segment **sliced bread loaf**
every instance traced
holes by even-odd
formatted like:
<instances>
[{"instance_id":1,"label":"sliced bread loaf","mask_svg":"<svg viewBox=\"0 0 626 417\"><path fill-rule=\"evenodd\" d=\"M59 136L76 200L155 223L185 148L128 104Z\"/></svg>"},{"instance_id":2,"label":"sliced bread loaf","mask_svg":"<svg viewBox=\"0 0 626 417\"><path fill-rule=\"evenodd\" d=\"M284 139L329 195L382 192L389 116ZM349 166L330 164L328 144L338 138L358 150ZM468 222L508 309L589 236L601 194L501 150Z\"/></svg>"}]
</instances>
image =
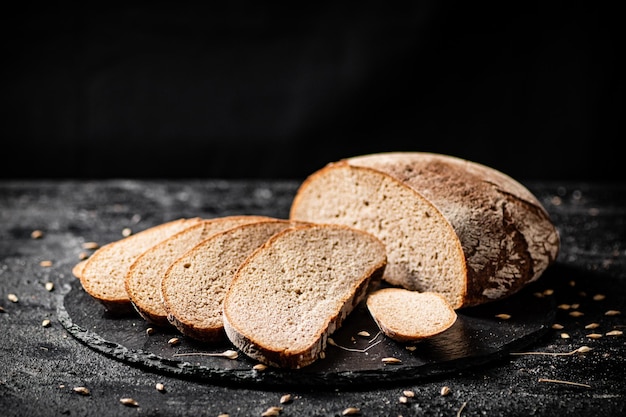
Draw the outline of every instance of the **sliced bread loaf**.
<instances>
[{"instance_id":1,"label":"sliced bread loaf","mask_svg":"<svg viewBox=\"0 0 626 417\"><path fill-rule=\"evenodd\" d=\"M375 291L368 295L366 305L372 317L382 332L388 337L399 342L415 342L438 334L448 329L455 323L457 316L455 311L441 294L429 292L422 293L401 288L384 288Z\"/></svg>"},{"instance_id":2,"label":"sliced bread loaf","mask_svg":"<svg viewBox=\"0 0 626 417\"><path fill-rule=\"evenodd\" d=\"M245 260L237 272L224 299L224 327L229 340L245 354L268 365L285 368L302 368L316 361L325 349L328 336L341 326L344 320L359 302L363 300L369 290L379 284L387 261L384 244L372 234L345 226L324 224L311 224L287 229L275 235Z\"/></svg>"},{"instance_id":3,"label":"sliced bread loaf","mask_svg":"<svg viewBox=\"0 0 626 417\"><path fill-rule=\"evenodd\" d=\"M213 342L224 339L222 312L222 305L224 296L236 271L247 256L264 243L270 236L292 225L290 221L282 219L272 219L243 224L212 235L185 253L168 267L161 284L161 291L168 320L183 334L200 341Z\"/></svg>"},{"instance_id":4,"label":"sliced bread loaf","mask_svg":"<svg viewBox=\"0 0 626 417\"><path fill-rule=\"evenodd\" d=\"M359 156L331 163L310 175L300 186L292 203L290 217L295 220L344 224L368 231L376 235L387 245L388 263L384 279L393 285L423 292L431 291L443 294L453 308L475 305L503 298L515 293L528 283L537 279L556 258L559 250L559 236L546 211L534 195L520 183L493 168L447 155L418 152L392 152Z\"/></svg>"},{"instance_id":5,"label":"sliced bread loaf","mask_svg":"<svg viewBox=\"0 0 626 417\"><path fill-rule=\"evenodd\" d=\"M76 272L85 291L104 305L106 309L112 313L123 313L132 312L133 308L125 288L125 279L128 269L137 258L148 249L184 229L200 222L201 218L181 218L151 227L135 234L102 246L90 256L81 268L77 268Z\"/></svg>"},{"instance_id":6,"label":"sliced bread loaf","mask_svg":"<svg viewBox=\"0 0 626 417\"><path fill-rule=\"evenodd\" d=\"M167 312L163 304L161 290L161 282L168 267L179 257L202 241L217 233L239 225L256 221L270 219L269 217L249 215L233 215L208 219L187 228L153 246L140 255L130 266L125 278L125 288L131 302L139 314L148 321L160 326L168 326Z\"/></svg>"}]
</instances>

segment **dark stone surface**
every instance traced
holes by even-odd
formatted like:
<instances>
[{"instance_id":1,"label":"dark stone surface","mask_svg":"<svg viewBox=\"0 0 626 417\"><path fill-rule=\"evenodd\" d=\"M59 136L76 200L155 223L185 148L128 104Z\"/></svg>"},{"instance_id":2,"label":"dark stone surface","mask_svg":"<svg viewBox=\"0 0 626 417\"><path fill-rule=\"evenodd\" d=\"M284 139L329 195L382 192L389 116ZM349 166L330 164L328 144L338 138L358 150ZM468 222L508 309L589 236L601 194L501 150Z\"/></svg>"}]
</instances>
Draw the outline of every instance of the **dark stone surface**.
<instances>
[{"instance_id":1,"label":"dark stone surface","mask_svg":"<svg viewBox=\"0 0 626 417\"><path fill-rule=\"evenodd\" d=\"M5 181L0 184L0 319L3 335L0 339L0 409L5 416L95 415L214 416L227 412L230 416L260 416L269 406L283 406L282 415L340 416L345 407L359 407L362 416L457 415L467 416L504 415L614 416L624 413L626 396L626 338L606 335L611 330L624 330L626 307L626 184L533 182L528 185L547 207L561 234L562 249L556 264L530 289L533 293L554 290L540 299L533 295L528 302L554 305L554 321L564 326L562 330L547 329L523 348L530 352L568 353L584 345L592 348L587 354L555 355L503 355L487 362L413 380L401 378L394 383L385 374L379 384L374 378L366 384L318 387L313 384L253 384L188 377L114 358L77 340L59 320L65 296L76 282L70 271L87 241L105 243L120 238L123 227L137 231L170 219L186 216L210 217L246 213L285 217L298 183L291 181L148 180L45 181ZM118 401L123 397L135 398L140 407L126 407ZM72 391L75 386L86 386L91 392L87 397ZM405 389L416 393L403 404L399 399ZM293 397L292 403L280 405L280 397L289 392ZM45 234L39 239L31 238L31 231L39 229ZM544 379L586 384L582 386L553 382L540 382ZM451 387L448 397L438 394L443 386ZM154 389L157 382L165 384L164 393ZM621 315L605 316L607 310L622 311ZM18 295L18 303L9 302L8 294ZM583 316L570 315L574 304ZM46 291L45 283L54 282L54 290ZM590 332L603 335L598 339L588 338ZM595 322L600 326L593 330L584 327ZM50 268L39 264L46 260L52 261ZM52 321L49 327L41 326L44 319ZM129 340L116 340L122 347ZM98 329L84 329L97 335ZM604 299L593 299L599 293Z\"/></svg>"}]
</instances>

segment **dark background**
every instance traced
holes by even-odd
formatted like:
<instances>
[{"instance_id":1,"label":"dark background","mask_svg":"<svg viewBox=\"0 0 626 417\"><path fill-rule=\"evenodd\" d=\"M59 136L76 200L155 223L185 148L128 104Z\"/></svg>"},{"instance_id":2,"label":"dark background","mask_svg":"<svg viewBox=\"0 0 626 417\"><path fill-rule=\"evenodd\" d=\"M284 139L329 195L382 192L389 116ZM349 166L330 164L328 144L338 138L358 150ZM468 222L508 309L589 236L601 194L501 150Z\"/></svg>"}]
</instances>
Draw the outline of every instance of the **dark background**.
<instances>
[{"instance_id":1,"label":"dark background","mask_svg":"<svg viewBox=\"0 0 626 417\"><path fill-rule=\"evenodd\" d=\"M347 4L317 2L295 8L229 2L218 7L194 7L182 4L96 8L86 7L21 6L16 12L3 12L0 104L3 110L1 178L96 178L119 177L152 178L210 177L231 178L302 178L332 160L364 153L401 150L443 152L487 164L522 180L546 179L624 181L620 143L624 135L624 45L618 38L623 16L602 2L524 2L517 6L477 6L475 2L419 1L404 5L362 2Z\"/></svg>"}]
</instances>

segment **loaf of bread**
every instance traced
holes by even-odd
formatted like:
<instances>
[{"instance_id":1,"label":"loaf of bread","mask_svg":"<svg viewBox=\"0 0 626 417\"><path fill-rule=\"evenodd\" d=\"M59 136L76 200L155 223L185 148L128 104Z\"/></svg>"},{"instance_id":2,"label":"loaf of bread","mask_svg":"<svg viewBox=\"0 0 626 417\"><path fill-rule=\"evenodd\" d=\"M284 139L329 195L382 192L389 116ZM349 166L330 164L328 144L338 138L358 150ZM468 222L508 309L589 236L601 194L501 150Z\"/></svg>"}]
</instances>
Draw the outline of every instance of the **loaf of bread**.
<instances>
[{"instance_id":1,"label":"loaf of bread","mask_svg":"<svg viewBox=\"0 0 626 417\"><path fill-rule=\"evenodd\" d=\"M378 289L367 296L366 303L368 310L382 332L388 337L402 343L419 341L436 335L445 331L455 323L457 316L455 311L441 294L430 292L420 292L394 287Z\"/></svg>"},{"instance_id":2,"label":"loaf of bread","mask_svg":"<svg viewBox=\"0 0 626 417\"><path fill-rule=\"evenodd\" d=\"M74 273L78 275L82 286L87 293L103 304L106 309L112 313L117 314L133 312L134 308L126 291L125 278L129 268L138 257L151 247L161 242L184 229L200 222L201 218L181 218L154 226L137 233L102 246L93 253L81 267L75 267Z\"/></svg>"},{"instance_id":3,"label":"loaf of bread","mask_svg":"<svg viewBox=\"0 0 626 417\"><path fill-rule=\"evenodd\" d=\"M271 366L296 369L308 366L319 358L326 347L327 337L340 327L345 319L358 303L362 301L373 286L379 284L387 261L385 245L370 233L340 225L311 224L286 229L272 237L246 259L236 273L225 296L223 306L223 322L225 331L230 341L248 356Z\"/></svg>"},{"instance_id":4,"label":"loaf of bread","mask_svg":"<svg viewBox=\"0 0 626 417\"><path fill-rule=\"evenodd\" d=\"M343 224L365 230L379 237L386 244L388 259L384 279L392 285L422 292L434 292L442 294L454 309L481 304L510 296L540 276L557 258L560 242L558 232L538 199L523 185L505 174L487 166L448 155L419 152L391 152L358 156L328 164L305 179L297 191L290 210L290 219L314 222Z\"/></svg>"},{"instance_id":5,"label":"loaf of bread","mask_svg":"<svg viewBox=\"0 0 626 417\"><path fill-rule=\"evenodd\" d=\"M161 282L171 263L202 241L217 233L239 225L256 221L270 219L269 217L249 215L234 215L207 219L185 229L146 250L131 264L125 278L125 288L131 302L139 314L148 321L159 326L167 326L171 323L167 318L167 312L163 304L161 290Z\"/></svg>"},{"instance_id":6,"label":"loaf of bread","mask_svg":"<svg viewBox=\"0 0 626 417\"><path fill-rule=\"evenodd\" d=\"M274 234L293 225L290 221L282 219L268 219L243 224L212 235L198 244L174 261L167 269L161 283L161 293L168 320L183 334L199 341L214 342L225 339L222 318L222 305L225 294L235 273L244 259Z\"/></svg>"}]
</instances>

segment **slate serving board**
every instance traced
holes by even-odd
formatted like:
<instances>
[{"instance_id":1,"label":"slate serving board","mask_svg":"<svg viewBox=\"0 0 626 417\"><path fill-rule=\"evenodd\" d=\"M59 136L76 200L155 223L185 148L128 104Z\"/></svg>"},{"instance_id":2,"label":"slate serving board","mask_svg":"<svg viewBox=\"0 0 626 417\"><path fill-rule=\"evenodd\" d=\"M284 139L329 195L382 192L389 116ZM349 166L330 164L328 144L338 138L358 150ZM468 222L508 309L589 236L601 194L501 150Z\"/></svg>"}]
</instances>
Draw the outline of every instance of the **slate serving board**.
<instances>
[{"instance_id":1,"label":"slate serving board","mask_svg":"<svg viewBox=\"0 0 626 417\"><path fill-rule=\"evenodd\" d=\"M108 315L102 305L88 295L77 281L68 287L57 309L59 321L75 338L96 351L147 371L229 385L264 387L294 387L322 389L352 388L417 381L422 378L453 372L499 359L534 342L546 332L554 321L555 307L551 298L537 298L530 287L507 299L481 306L459 310L457 322L443 333L415 344L403 344L392 341L380 333L364 305L358 306L332 338L338 346L327 346L326 357L300 370L289 370L269 368L263 371L252 370L257 362L240 353L236 360L218 356L201 356L235 349L228 341L218 345L203 344L183 336L173 328L155 328L155 332L148 336L147 329L152 326L137 315L117 317ZM388 357L400 359L401 363L387 364L381 360ZM179 337L180 343L174 346L167 343L172 337ZM495 317L500 314L507 314L512 317L507 320ZM362 331L369 333L368 337L357 335ZM176 356L187 353L195 353L190 356Z\"/></svg>"}]
</instances>

